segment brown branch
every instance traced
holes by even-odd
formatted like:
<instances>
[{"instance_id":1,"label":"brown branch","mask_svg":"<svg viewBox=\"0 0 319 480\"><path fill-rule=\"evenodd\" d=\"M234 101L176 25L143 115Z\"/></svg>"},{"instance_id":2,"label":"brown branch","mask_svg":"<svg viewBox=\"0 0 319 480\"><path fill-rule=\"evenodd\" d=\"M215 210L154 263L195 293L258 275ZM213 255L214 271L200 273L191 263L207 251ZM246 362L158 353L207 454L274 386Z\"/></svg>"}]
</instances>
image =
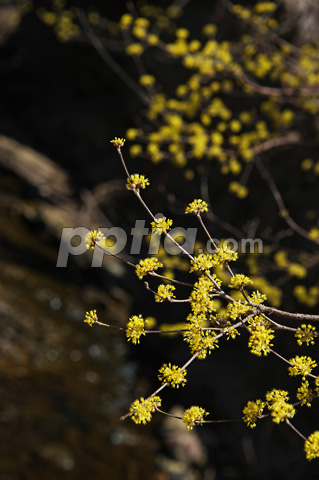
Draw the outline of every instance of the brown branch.
<instances>
[{"instance_id":1,"label":"brown branch","mask_svg":"<svg viewBox=\"0 0 319 480\"><path fill-rule=\"evenodd\" d=\"M243 84L249 87L256 93L267 96L288 96L286 97L296 96L299 94L309 95L313 95L317 96L319 93L319 88L303 87L294 88L290 87L272 87L260 85L252 80L246 75L242 72L236 73L238 72L233 72L237 79L241 80Z\"/></svg>"},{"instance_id":2,"label":"brown branch","mask_svg":"<svg viewBox=\"0 0 319 480\"><path fill-rule=\"evenodd\" d=\"M252 152L256 155L277 147L293 144L299 143L301 141L300 134L297 132L291 132L285 136L281 137L275 138L270 139L252 148Z\"/></svg>"},{"instance_id":3,"label":"brown branch","mask_svg":"<svg viewBox=\"0 0 319 480\"><path fill-rule=\"evenodd\" d=\"M257 309L258 309L263 313L272 314L276 316L282 317L294 320L307 321L315 321L313 322L319 321L319 315L315 315L300 313L289 312L277 309L273 307L263 305L253 304L253 306Z\"/></svg>"}]
</instances>

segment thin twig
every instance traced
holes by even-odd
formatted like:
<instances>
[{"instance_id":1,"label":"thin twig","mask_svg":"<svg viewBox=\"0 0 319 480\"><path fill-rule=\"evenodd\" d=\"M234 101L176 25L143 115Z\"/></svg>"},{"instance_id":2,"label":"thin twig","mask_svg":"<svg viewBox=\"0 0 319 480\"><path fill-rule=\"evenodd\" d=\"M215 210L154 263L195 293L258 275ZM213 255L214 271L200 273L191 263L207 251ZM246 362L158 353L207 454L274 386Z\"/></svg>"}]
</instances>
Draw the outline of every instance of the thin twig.
<instances>
[{"instance_id":1,"label":"thin twig","mask_svg":"<svg viewBox=\"0 0 319 480\"><path fill-rule=\"evenodd\" d=\"M308 232L295 222L290 215L286 207L282 197L279 191L273 178L265 166L260 157L256 157L255 163L262 177L268 184L279 210L280 215L293 230L298 234L304 238L317 244L319 241L311 239Z\"/></svg>"},{"instance_id":2,"label":"thin twig","mask_svg":"<svg viewBox=\"0 0 319 480\"><path fill-rule=\"evenodd\" d=\"M286 418L285 421L288 426L296 433L305 441L308 439L292 424L288 418Z\"/></svg>"}]
</instances>

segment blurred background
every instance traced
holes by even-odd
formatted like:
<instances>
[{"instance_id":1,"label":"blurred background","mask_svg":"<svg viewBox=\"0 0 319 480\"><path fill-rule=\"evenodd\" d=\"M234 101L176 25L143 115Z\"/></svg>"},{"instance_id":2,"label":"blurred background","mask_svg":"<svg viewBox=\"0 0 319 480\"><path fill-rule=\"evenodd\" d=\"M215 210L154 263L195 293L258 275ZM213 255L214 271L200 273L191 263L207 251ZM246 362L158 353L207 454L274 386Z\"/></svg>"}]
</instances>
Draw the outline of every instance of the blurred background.
<instances>
[{"instance_id":1,"label":"blurred background","mask_svg":"<svg viewBox=\"0 0 319 480\"><path fill-rule=\"evenodd\" d=\"M113 258L104 259L103 268L91 268L92 253L70 258L66 268L56 268L62 228L81 226L89 228L119 226L129 232L137 218L146 218L142 208L125 188L124 172L109 139L125 136L127 128L137 125L144 107L138 98L98 54L84 34L69 42L61 42L52 29L41 21L37 10L52 7L51 2L17 2L1 0L0 5L0 380L0 479L98 479L218 480L260 478L315 478L316 467L305 460L302 440L285 427L278 427L269 421L263 422L252 431L241 423L209 425L190 433L176 421L155 417L149 426L139 426L120 419L135 398L148 395L158 386L156 372L163 362L182 364L190 355L179 339L143 338L140 347L128 345L123 335L116 330L88 326L82 322L86 311L97 308L101 321L124 327L130 315L140 313L175 322L184 320L188 312L178 307L155 304L133 271ZM165 391L164 409L178 411L194 404L203 405L215 418L238 419L247 400L262 397L268 388L289 388L293 383L274 359L251 358L244 338L217 351L207 360L192 365L188 385L181 391ZM241 201L228 193L225 180L211 163L204 171L217 215L211 224L215 237L231 235L225 225L237 232L253 231L268 239L274 231L287 232L268 189L255 172L249 179L250 197ZM129 159L130 169L149 176L153 188L145 197L155 212L166 212L183 223L183 206L200 195L201 169L189 183L184 183L182 171L168 163L154 165L147 158ZM318 179L310 175L302 177L295 167L303 158L317 155L318 143L280 151L279 158L289 158L290 165L273 157L276 179L295 218L302 222L307 209L319 210ZM193 1L184 3L184 21L197 32L208 20L218 24L224 37L235 37L241 30L223 2ZM294 22L289 39L295 42L318 41L318 6L315 1L291 2L281 2L285 18ZM127 9L138 8L137 2L97 1L72 3L83 11L97 9L106 20L109 30ZM298 426L307 436L318 427L318 408L316 403L298 417ZM113 58L130 77L136 77L133 61L122 54L120 43L107 40ZM168 64L164 68L150 57L154 74L172 91L176 87L174 67ZM291 292L294 284L280 276L285 309L314 312L311 308L298 305ZM290 233L282 235L290 246L301 251L313 252L304 239L292 237ZM289 352L290 342L280 337L277 345L282 353ZM318 267L311 271L311 281L318 279ZM318 130L312 134L318 141Z\"/></svg>"}]
</instances>

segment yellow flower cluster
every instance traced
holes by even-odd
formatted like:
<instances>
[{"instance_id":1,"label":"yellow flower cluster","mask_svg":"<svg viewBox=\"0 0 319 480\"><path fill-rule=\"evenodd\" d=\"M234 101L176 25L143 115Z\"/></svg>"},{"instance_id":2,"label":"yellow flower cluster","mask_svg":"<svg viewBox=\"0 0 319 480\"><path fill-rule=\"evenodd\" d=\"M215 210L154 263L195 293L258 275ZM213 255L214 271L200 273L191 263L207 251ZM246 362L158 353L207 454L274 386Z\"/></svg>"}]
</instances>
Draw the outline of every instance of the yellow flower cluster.
<instances>
[{"instance_id":1,"label":"yellow flower cluster","mask_svg":"<svg viewBox=\"0 0 319 480\"><path fill-rule=\"evenodd\" d=\"M231 339L235 339L237 335L241 335L240 334L237 329L230 326L230 322L227 323L227 325L229 326L225 327L225 333L228 341L231 337Z\"/></svg>"},{"instance_id":2,"label":"yellow flower cluster","mask_svg":"<svg viewBox=\"0 0 319 480\"><path fill-rule=\"evenodd\" d=\"M270 410L273 422L278 424L286 419L292 418L295 414L295 410L293 406L286 401L289 400L288 392L281 390L274 389L266 394L267 405L269 410Z\"/></svg>"},{"instance_id":3,"label":"yellow flower cluster","mask_svg":"<svg viewBox=\"0 0 319 480\"><path fill-rule=\"evenodd\" d=\"M155 296L155 301L158 302L162 302L165 300L171 301L172 298L176 298L174 294L173 296L173 292L175 291L175 287L171 285L167 285L161 284L158 288L157 293Z\"/></svg>"},{"instance_id":4,"label":"yellow flower cluster","mask_svg":"<svg viewBox=\"0 0 319 480\"><path fill-rule=\"evenodd\" d=\"M289 397L288 392L283 390L274 389L271 391L266 393L266 402L260 400L252 401L248 401L243 411L243 419L249 428L254 428L256 425L256 420L263 415L263 410L266 406L270 412L273 422L278 424L286 419L292 418L295 414L295 410L292 404L288 403Z\"/></svg>"},{"instance_id":5,"label":"yellow flower cluster","mask_svg":"<svg viewBox=\"0 0 319 480\"><path fill-rule=\"evenodd\" d=\"M214 303L212 297L214 290L214 286L212 282L209 278L205 276L201 276L197 282L195 282L194 287L192 291L190 296L191 302L191 306L193 314L197 315L202 313L203 314L207 312L211 313L211 312L215 311ZM212 276L216 283L220 285L221 281L213 274Z\"/></svg>"},{"instance_id":6,"label":"yellow flower cluster","mask_svg":"<svg viewBox=\"0 0 319 480\"><path fill-rule=\"evenodd\" d=\"M202 325L206 325L206 315L192 315L190 314L187 319L189 323L187 327L187 330L184 334L184 341L189 344L192 354L198 353L198 359L206 359L207 353L210 354L213 349L218 348L218 340L215 333L210 330L204 330Z\"/></svg>"},{"instance_id":7,"label":"yellow flower cluster","mask_svg":"<svg viewBox=\"0 0 319 480\"><path fill-rule=\"evenodd\" d=\"M225 245L217 249L215 255L207 254L200 254L190 261L191 264L190 273L194 271L202 271L209 272L210 268L215 267L219 265L228 264L228 262L236 260L238 256L237 252L235 252L231 249Z\"/></svg>"},{"instance_id":8,"label":"yellow flower cluster","mask_svg":"<svg viewBox=\"0 0 319 480\"><path fill-rule=\"evenodd\" d=\"M127 182L126 186L127 190L134 190L145 189L150 183L148 179L143 175L136 174L132 174L127 180Z\"/></svg>"},{"instance_id":9,"label":"yellow flower cluster","mask_svg":"<svg viewBox=\"0 0 319 480\"><path fill-rule=\"evenodd\" d=\"M253 428L256 426L256 422L258 418L260 418L266 405L266 403L259 399L255 401L248 401L246 405L243 410L243 419L246 424L251 428Z\"/></svg>"},{"instance_id":10,"label":"yellow flower cluster","mask_svg":"<svg viewBox=\"0 0 319 480\"><path fill-rule=\"evenodd\" d=\"M194 271L209 271L209 269L216 265L212 255L208 254L200 254L194 258L195 259L190 261L191 265L190 272L191 273Z\"/></svg>"},{"instance_id":11,"label":"yellow flower cluster","mask_svg":"<svg viewBox=\"0 0 319 480\"><path fill-rule=\"evenodd\" d=\"M293 365L288 368L289 372L289 375L293 376L302 375L302 376L304 380L306 376L311 373L312 369L316 367L317 363L309 357L307 356L297 356L293 358L288 361Z\"/></svg>"},{"instance_id":12,"label":"yellow flower cluster","mask_svg":"<svg viewBox=\"0 0 319 480\"><path fill-rule=\"evenodd\" d=\"M236 261L238 257L238 253L236 252L235 252L226 245L222 245L219 249L218 247L216 254L214 254L214 260L216 265L225 264L231 261Z\"/></svg>"},{"instance_id":13,"label":"yellow flower cluster","mask_svg":"<svg viewBox=\"0 0 319 480\"><path fill-rule=\"evenodd\" d=\"M147 45L152 46L157 45L159 39L157 35L153 33L149 32L150 22L147 18L141 17L134 18L131 14L124 14L121 18L119 24L121 29L124 30L131 28L131 31L134 37ZM144 49L142 45L138 43L133 43L134 46L138 46L143 49L139 53L128 51L128 55L140 55ZM145 15L150 15L150 10L148 10L149 5L144 5Z\"/></svg>"},{"instance_id":14,"label":"yellow flower cluster","mask_svg":"<svg viewBox=\"0 0 319 480\"><path fill-rule=\"evenodd\" d=\"M317 286L313 286L308 289L303 285L296 285L293 292L298 301L310 307L313 307L317 305L319 301L319 287Z\"/></svg>"},{"instance_id":15,"label":"yellow flower cluster","mask_svg":"<svg viewBox=\"0 0 319 480\"><path fill-rule=\"evenodd\" d=\"M297 328L295 335L296 338L298 338L297 343L301 346L305 342L307 346L315 344L314 340L318 335L318 334L315 327L311 325L306 325L304 324Z\"/></svg>"},{"instance_id":16,"label":"yellow flower cluster","mask_svg":"<svg viewBox=\"0 0 319 480\"><path fill-rule=\"evenodd\" d=\"M259 2L255 5L254 10L259 14L272 13L275 9L276 11L277 7L276 3L268 1L264 1L266 2Z\"/></svg>"},{"instance_id":17,"label":"yellow flower cluster","mask_svg":"<svg viewBox=\"0 0 319 480\"><path fill-rule=\"evenodd\" d=\"M315 432L311 434L305 442L304 446L305 454L306 452L306 457L309 461L315 458L319 458L319 431L315 431Z\"/></svg>"},{"instance_id":18,"label":"yellow flower cluster","mask_svg":"<svg viewBox=\"0 0 319 480\"><path fill-rule=\"evenodd\" d=\"M133 344L137 344L140 343L140 337L145 334L145 321L142 316L141 313L139 316L135 315L130 318L127 324L126 331L126 336L128 340L128 341L132 341Z\"/></svg>"},{"instance_id":19,"label":"yellow flower cluster","mask_svg":"<svg viewBox=\"0 0 319 480\"><path fill-rule=\"evenodd\" d=\"M289 261L287 252L282 250L280 250L275 253L274 258L275 262L278 266L280 268L287 271L290 275L298 278L302 278L306 277L307 273L306 267L300 264L301 263L291 262Z\"/></svg>"},{"instance_id":20,"label":"yellow flower cluster","mask_svg":"<svg viewBox=\"0 0 319 480\"><path fill-rule=\"evenodd\" d=\"M174 388L179 388L179 386L184 386L186 383L186 370L181 371L180 367L179 367L175 365L171 366L170 362L169 365L165 364L159 369L159 373L158 377L160 381L164 384L166 383L170 386Z\"/></svg>"},{"instance_id":21,"label":"yellow flower cluster","mask_svg":"<svg viewBox=\"0 0 319 480\"><path fill-rule=\"evenodd\" d=\"M97 318L96 310L92 310L88 312L87 311L85 317L84 322L89 324L92 327L94 323L98 321L98 316Z\"/></svg>"},{"instance_id":22,"label":"yellow flower cluster","mask_svg":"<svg viewBox=\"0 0 319 480\"><path fill-rule=\"evenodd\" d=\"M260 356L262 355L266 356L270 351L270 347L274 345L270 341L274 338L274 331L267 327L263 325L258 325L260 326L256 326L249 328L251 334L249 339L248 346L253 354Z\"/></svg>"},{"instance_id":23,"label":"yellow flower cluster","mask_svg":"<svg viewBox=\"0 0 319 480\"><path fill-rule=\"evenodd\" d=\"M197 215L200 215L200 213L209 211L208 210L208 206L206 202L201 199L196 199L188 205L185 211L186 214L191 213L193 213Z\"/></svg>"},{"instance_id":24,"label":"yellow flower cluster","mask_svg":"<svg viewBox=\"0 0 319 480\"><path fill-rule=\"evenodd\" d=\"M205 411L206 410L201 407L195 406L193 406L185 410L184 414L182 418L183 423L187 426L187 430L192 430L195 425L200 424L204 421L204 417L208 415L209 413Z\"/></svg>"},{"instance_id":25,"label":"yellow flower cluster","mask_svg":"<svg viewBox=\"0 0 319 480\"><path fill-rule=\"evenodd\" d=\"M148 399L141 398L134 401L130 406L131 418L136 424L145 424L151 421L152 417L152 413L155 412L157 407L161 406L161 399L158 395Z\"/></svg>"},{"instance_id":26,"label":"yellow flower cluster","mask_svg":"<svg viewBox=\"0 0 319 480\"><path fill-rule=\"evenodd\" d=\"M154 272L159 268L163 267L163 264L158 259L153 257L154 258L147 258L143 260L139 260L141 261L136 265L136 273L139 279L141 279L148 274Z\"/></svg>"},{"instance_id":27,"label":"yellow flower cluster","mask_svg":"<svg viewBox=\"0 0 319 480\"><path fill-rule=\"evenodd\" d=\"M123 147L126 140L125 138L121 138L115 137L114 139L109 142L112 143L114 147L119 148Z\"/></svg>"},{"instance_id":28,"label":"yellow flower cluster","mask_svg":"<svg viewBox=\"0 0 319 480\"><path fill-rule=\"evenodd\" d=\"M242 185L239 182L233 181L229 183L229 191L230 193L234 193L239 199L243 199L243 198L247 197L248 193L248 189L246 186Z\"/></svg>"},{"instance_id":29,"label":"yellow flower cluster","mask_svg":"<svg viewBox=\"0 0 319 480\"><path fill-rule=\"evenodd\" d=\"M37 14L41 21L48 26L52 27L59 41L66 42L70 40L79 35L80 31L80 27L75 23L76 17L76 11L72 8L68 10L63 8L65 2L52 2L53 10L51 11L41 8L37 9Z\"/></svg>"},{"instance_id":30,"label":"yellow flower cluster","mask_svg":"<svg viewBox=\"0 0 319 480\"><path fill-rule=\"evenodd\" d=\"M251 279L244 275L240 274L237 274L231 278L229 285L230 288L241 289L247 286L248 285L253 283L253 281Z\"/></svg>"},{"instance_id":31,"label":"yellow flower cluster","mask_svg":"<svg viewBox=\"0 0 319 480\"><path fill-rule=\"evenodd\" d=\"M242 303L238 301L230 302L227 306L227 316L232 319L235 320L239 317L245 314L246 314L250 307L246 303Z\"/></svg>"},{"instance_id":32,"label":"yellow flower cluster","mask_svg":"<svg viewBox=\"0 0 319 480\"><path fill-rule=\"evenodd\" d=\"M170 219L165 218L167 217L163 217L156 219L152 222L151 221L152 231L155 235L160 235L163 233L167 232L171 228L173 221Z\"/></svg>"},{"instance_id":33,"label":"yellow flower cluster","mask_svg":"<svg viewBox=\"0 0 319 480\"><path fill-rule=\"evenodd\" d=\"M121 28L131 29L132 34L141 43L133 43L127 47L127 54L132 55L141 55L148 46L158 44L172 57L180 61L185 68L194 72L185 83L176 86L176 97L167 98L162 94L157 94L152 97L147 116L151 121L161 116L160 126L149 133L144 132L147 142L145 151L155 163L169 157L176 166L184 167L189 158L216 158L220 163L221 171L229 171L236 175L242 167L232 152L227 152L226 143L235 149L244 161L251 161L254 156L254 148L266 140L277 137L276 130L290 129L294 121L295 113L290 109L284 108L276 96L271 96L259 105L261 114L266 116L266 121L256 121L255 111L244 110L235 116L217 93L223 94L233 90L238 82L242 81L242 91L248 96L255 91L253 82L247 82L245 71L258 79L268 77L282 85L297 88L308 84L312 86L319 84L318 66L313 48L309 46L300 49L300 53L292 52L288 45L266 51L254 42L254 38L248 34L243 36L236 46L236 58L234 58L232 44L225 41L218 42L215 37L217 30L216 26L208 24L203 29L204 40L190 39L190 32L184 28L175 29L175 40L167 44L159 40L158 35L151 34L154 12L150 14L151 9L146 9L144 15L150 19L124 15L120 22ZM235 5L234 12L244 19L248 20L263 33L277 26L275 18L268 18L276 6L274 2L258 2L253 9ZM240 198L247 196L247 187L237 182L231 182L230 189ZM306 98L299 106L314 113L319 110L318 102L313 102ZM161 16L161 21L155 20L156 28L167 29L170 22L167 14ZM155 80L146 74L145 84L150 85ZM291 73L291 56L298 67ZM134 152L137 148L142 152L142 146L134 144Z\"/></svg>"},{"instance_id":34,"label":"yellow flower cluster","mask_svg":"<svg viewBox=\"0 0 319 480\"><path fill-rule=\"evenodd\" d=\"M96 243L97 242L98 242L105 238L102 232L94 230L95 231L90 231L85 237L85 241L87 249L92 249L94 250Z\"/></svg>"},{"instance_id":35,"label":"yellow flower cluster","mask_svg":"<svg viewBox=\"0 0 319 480\"><path fill-rule=\"evenodd\" d=\"M296 395L297 399L301 401L301 406L306 405L307 407L311 407L311 401L313 400L314 396L310 387L309 389L309 381L305 380L298 389Z\"/></svg>"},{"instance_id":36,"label":"yellow flower cluster","mask_svg":"<svg viewBox=\"0 0 319 480\"><path fill-rule=\"evenodd\" d=\"M253 303L258 305L263 303L267 298L265 294L262 294L257 290L253 292L252 293L249 298Z\"/></svg>"}]
</instances>

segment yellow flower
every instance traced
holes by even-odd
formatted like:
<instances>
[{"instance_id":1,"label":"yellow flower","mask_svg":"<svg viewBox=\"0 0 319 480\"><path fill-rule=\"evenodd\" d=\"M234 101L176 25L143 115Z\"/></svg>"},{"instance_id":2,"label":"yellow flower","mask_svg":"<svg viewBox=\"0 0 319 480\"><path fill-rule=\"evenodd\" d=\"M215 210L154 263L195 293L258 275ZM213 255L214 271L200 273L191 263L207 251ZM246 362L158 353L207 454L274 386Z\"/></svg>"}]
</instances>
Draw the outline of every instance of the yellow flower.
<instances>
[{"instance_id":1,"label":"yellow flower","mask_svg":"<svg viewBox=\"0 0 319 480\"><path fill-rule=\"evenodd\" d=\"M141 279L148 274L155 271L159 268L163 267L163 264L156 258L147 258L143 260L140 260L139 264L136 265L136 273L139 279Z\"/></svg>"},{"instance_id":2,"label":"yellow flower","mask_svg":"<svg viewBox=\"0 0 319 480\"><path fill-rule=\"evenodd\" d=\"M158 44L159 40L158 36L154 34L149 34L146 39L148 44L152 46L154 46Z\"/></svg>"},{"instance_id":3,"label":"yellow flower","mask_svg":"<svg viewBox=\"0 0 319 480\"><path fill-rule=\"evenodd\" d=\"M155 219L154 222L151 222L152 230L155 235L160 235L170 229L173 223L171 219L167 219L166 217L160 217L162 218Z\"/></svg>"},{"instance_id":4,"label":"yellow flower","mask_svg":"<svg viewBox=\"0 0 319 480\"><path fill-rule=\"evenodd\" d=\"M105 238L102 232L94 230L95 231L90 231L85 237L85 241L87 249L92 249L94 250L96 243Z\"/></svg>"},{"instance_id":5,"label":"yellow flower","mask_svg":"<svg viewBox=\"0 0 319 480\"><path fill-rule=\"evenodd\" d=\"M305 380L298 389L296 395L297 399L301 401L301 406L305 405L310 408L312 399L313 399L312 390L309 386L309 381Z\"/></svg>"},{"instance_id":6,"label":"yellow flower","mask_svg":"<svg viewBox=\"0 0 319 480\"><path fill-rule=\"evenodd\" d=\"M58 21L58 17L56 13L49 11L42 11L38 13L41 19L46 25L53 26Z\"/></svg>"},{"instance_id":7,"label":"yellow flower","mask_svg":"<svg viewBox=\"0 0 319 480\"><path fill-rule=\"evenodd\" d=\"M260 356L263 354L265 356L270 352L270 348L274 344L270 343L274 336L274 331L262 325L258 325L260 326L255 326L253 330L249 339L248 346L253 354Z\"/></svg>"},{"instance_id":8,"label":"yellow flower","mask_svg":"<svg viewBox=\"0 0 319 480\"><path fill-rule=\"evenodd\" d=\"M315 431L315 432L311 434L305 442L304 448L306 455L306 457L309 461L315 458L319 457L319 431Z\"/></svg>"},{"instance_id":9,"label":"yellow flower","mask_svg":"<svg viewBox=\"0 0 319 480\"><path fill-rule=\"evenodd\" d=\"M209 413L205 411L206 410L202 408L197 406L193 406L185 410L182 420L186 426L187 430L191 430L197 424L201 424L203 421L204 417L208 415Z\"/></svg>"},{"instance_id":10,"label":"yellow flower","mask_svg":"<svg viewBox=\"0 0 319 480\"><path fill-rule=\"evenodd\" d=\"M302 278L306 277L307 273L307 269L303 266L299 264L295 263L291 263L288 267L288 272L289 274L298 278Z\"/></svg>"},{"instance_id":11,"label":"yellow flower","mask_svg":"<svg viewBox=\"0 0 319 480\"><path fill-rule=\"evenodd\" d=\"M190 273L194 271L207 271L212 267L216 265L216 263L214 260L212 255L208 254L200 254L193 259L195 260L190 260L191 264Z\"/></svg>"},{"instance_id":12,"label":"yellow flower","mask_svg":"<svg viewBox=\"0 0 319 480\"><path fill-rule=\"evenodd\" d=\"M225 331L227 338L228 341L231 337L231 339L235 339L237 335L241 335L240 334L237 329L234 328L230 326L226 328L225 327Z\"/></svg>"},{"instance_id":13,"label":"yellow flower","mask_svg":"<svg viewBox=\"0 0 319 480\"><path fill-rule=\"evenodd\" d=\"M253 283L251 279L244 275L240 274L237 274L233 277L232 277L230 282L229 285L230 288L240 289L248 285Z\"/></svg>"},{"instance_id":14,"label":"yellow flower","mask_svg":"<svg viewBox=\"0 0 319 480\"><path fill-rule=\"evenodd\" d=\"M256 13L261 14L268 13L272 13L277 7L276 3L268 1L264 1L266 2L259 2L255 5L254 10L255 8Z\"/></svg>"},{"instance_id":15,"label":"yellow flower","mask_svg":"<svg viewBox=\"0 0 319 480\"><path fill-rule=\"evenodd\" d=\"M175 287L171 285L167 285L161 284L158 288L157 295L155 295L155 301L158 302L163 302L166 298L169 302L172 298L177 298L173 294Z\"/></svg>"},{"instance_id":16,"label":"yellow flower","mask_svg":"<svg viewBox=\"0 0 319 480\"><path fill-rule=\"evenodd\" d=\"M236 302L232 302L227 305L227 316L235 320L240 316L245 314L249 309L249 305L245 304L235 301Z\"/></svg>"},{"instance_id":17,"label":"yellow flower","mask_svg":"<svg viewBox=\"0 0 319 480\"><path fill-rule=\"evenodd\" d=\"M313 240L319 240L319 228L312 228L309 233L309 238Z\"/></svg>"},{"instance_id":18,"label":"yellow flower","mask_svg":"<svg viewBox=\"0 0 319 480\"><path fill-rule=\"evenodd\" d=\"M126 186L127 190L134 190L145 189L146 186L150 185L150 183L148 179L143 175L136 174L132 174L129 180L128 178Z\"/></svg>"},{"instance_id":19,"label":"yellow flower","mask_svg":"<svg viewBox=\"0 0 319 480\"><path fill-rule=\"evenodd\" d=\"M262 415L264 407L266 406L266 403L260 400L256 400L255 402L253 401L248 401L244 409L243 410L243 419L246 424L251 428L254 428L256 425L256 420Z\"/></svg>"},{"instance_id":20,"label":"yellow flower","mask_svg":"<svg viewBox=\"0 0 319 480\"><path fill-rule=\"evenodd\" d=\"M143 17L137 17L135 21L135 25L142 28L148 28L150 25L150 23L148 19Z\"/></svg>"},{"instance_id":21,"label":"yellow flower","mask_svg":"<svg viewBox=\"0 0 319 480\"><path fill-rule=\"evenodd\" d=\"M185 378L186 374L186 370L181 371L180 367L179 367L175 365L171 366L170 362L169 365L165 364L160 368L158 377L161 382L162 380L162 384L166 383L170 386L179 388L179 386L184 386L187 380Z\"/></svg>"},{"instance_id":22,"label":"yellow flower","mask_svg":"<svg viewBox=\"0 0 319 480\"><path fill-rule=\"evenodd\" d=\"M214 303L212 299L213 293L215 289L215 286L209 278L205 276L201 276L198 281L194 285L194 287L190 295L191 303L191 307L194 314L206 313L207 312L212 312L215 310ZM212 276L216 283L220 285L222 281L218 279L214 273Z\"/></svg>"},{"instance_id":23,"label":"yellow flower","mask_svg":"<svg viewBox=\"0 0 319 480\"><path fill-rule=\"evenodd\" d=\"M98 316L97 318L96 310L92 310L88 312L87 311L85 317L84 322L89 324L92 327L94 323L98 321Z\"/></svg>"},{"instance_id":24,"label":"yellow flower","mask_svg":"<svg viewBox=\"0 0 319 480\"><path fill-rule=\"evenodd\" d=\"M262 304L267 298L265 294L262 294L257 290L253 292L250 297L249 297L251 301L255 304Z\"/></svg>"},{"instance_id":25,"label":"yellow flower","mask_svg":"<svg viewBox=\"0 0 319 480\"><path fill-rule=\"evenodd\" d=\"M288 392L283 390L274 389L272 391L267 392L266 397L268 404L268 409L270 410L272 418L273 418L273 422L278 424L288 418L292 418L294 416L295 412L294 406L286 402L289 399Z\"/></svg>"},{"instance_id":26,"label":"yellow flower","mask_svg":"<svg viewBox=\"0 0 319 480\"><path fill-rule=\"evenodd\" d=\"M233 181L229 183L229 191L236 194L238 198L242 199L246 197L248 195L248 191L247 187L235 181Z\"/></svg>"},{"instance_id":27,"label":"yellow flower","mask_svg":"<svg viewBox=\"0 0 319 480\"><path fill-rule=\"evenodd\" d=\"M130 26L133 22L134 19L132 15L128 14L123 14L120 20L120 27L124 29L125 29Z\"/></svg>"},{"instance_id":28,"label":"yellow flower","mask_svg":"<svg viewBox=\"0 0 319 480\"><path fill-rule=\"evenodd\" d=\"M272 406L271 411L271 415L273 419L273 422L278 424L288 418L292 418L294 416L295 412L294 406L286 402L280 402L278 403L274 403Z\"/></svg>"},{"instance_id":29,"label":"yellow flower","mask_svg":"<svg viewBox=\"0 0 319 480\"><path fill-rule=\"evenodd\" d=\"M188 205L185 211L186 214L191 213L198 215L203 212L207 212L208 210L208 206L206 202L201 199L196 199Z\"/></svg>"},{"instance_id":30,"label":"yellow flower","mask_svg":"<svg viewBox=\"0 0 319 480\"><path fill-rule=\"evenodd\" d=\"M205 320L207 318L203 315L194 316L194 321L191 321L186 332L184 334L184 341L190 345L192 355L198 351L198 359L206 359L207 353L210 354L213 349L218 348L218 340L215 333L208 330L204 331L200 325L200 317L204 317Z\"/></svg>"},{"instance_id":31,"label":"yellow flower","mask_svg":"<svg viewBox=\"0 0 319 480\"><path fill-rule=\"evenodd\" d=\"M207 24L203 26L202 33L208 37L213 36L217 33L217 27L213 24Z\"/></svg>"},{"instance_id":32,"label":"yellow flower","mask_svg":"<svg viewBox=\"0 0 319 480\"><path fill-rule=\"evenodd\" d=\"M287 401L289 398L288 392L284 390L274 389L269 392L267 392L266 397L266 399L267 401L270 406L274 403L276 402Z\"/></svg>"},{"instance_id":33,"label":"yellow flower","mask_svg":"<svg viewBox=\"0 0 319 480\"><path fill-rule=\"evenodd\" d=\"M301 346L305 342L307 346L314 344L314 338L318 336L318 334L316 331L315 327L311 325L307 325L303 324L297 330L294 337L298 338L297 343Z\"/></svg>"},{"instance_id":34,"label":"yellow flower","mask_svg":"<svg viewBox=\"0 0 319 480\"><path fill-rule=\"evenodd\" d=\"M134 128L129 128L126 132L126 136L128 140L132 140L136 139L136 137L142 132L138 129Z\"/></svg>"},{"instance_id":35,"label":"yellow flower","mask_svg":"<svg viewBox=\"0 0 319 480\"><path fill-rule=\"evenodd\" d=\"M136 157L137 156L141 153L142 153L142 146L138 144L135 144L130 147L130 154L132 157Z\"/></svg>"},{"instance_id":36,"label":"yellow flower","mask_svg":"<svg viewBox=\"0 0 319 480\"><path fill-rule=\"evenodd\" d=\"M143 75L139 78L139 82L141 85L146 87L154 85L155 81L155 77L152 75L145 75L147 74Z\"/></svg>"},{"instance_id":37,"label":"yellow flower","mask_svg":"<svg viewBox=\"0 0 319 480\"><path fill-rule=\"evenodd\" d=\"M131 417L134 423L139 424L145 424L151 421L152 415L155 411L157 406L158 408L161 404L161 399L158 395L146 400L142 397L141 397L133 402L130 407Z\"/></svg>"},{"instance_id":38,"label":"yellow flower","mask_svg":"<svg viewBox=\"0 0 319 480\"><path fill-rule=\"evenodd\" d=\"M317 363L309 357L305 356L297 356L293 358L288 361L292 364L292 366L288 368L289 372L289 375L294 376L301 375L304 377L311 373L312 369L316 367Z\"/></svg>"},{"instance_id":39,"label":"yellow flower","mask_svg":"<svg viewBox=\"0 0 319 480\"><path fill-rule=\"evenodd\" d=\"M144 49L142 45L138 43L132 43L126 47L126 54L130 56L135 56L133 55L140 56L144 51Z\"/></svg>"},{"instance_id":40,"label":"yellow flower","mask_svg":"<svg viewBox=\"0 0 319 480\"><path fill-rule=\"evenodd\" d=\"M180 39L186 39L189 35L189 31L185 28L180 28L176 30L176 37Z\"/></svg>"},{"instance_id":41,"label":"yellow flower","mask_svg":"<svg viewBox=\"0 0 319 480\"><path fill-rule=\"evenodd\" d=\"M215 265L218 265L227 263L231 261L236 261L238 257L238 256L237 252L235 252L226 245L222 245L221 247L217 249L217 253L214 256Z\"/></svg>"},{"instance_id":42,"label":"yellow flower","mask_svg":"<svg viewBox=\"0 0 319 480\"><path fill-rule=\"evenodd\" d=\"M237 133L241 130L242 126L240 121L235 119L230 122L229 126L231 130L232 131L236 133Z\"/></svg>"},{"instance_id":43,"label":"yellow flower","mask_svg":"<svg viewBox=\"0 0 319 480\"><path fill-rule=\"evenodd\" d=\"M140 343L140 339L141 335L145 335L145 322L141 314L137 316L135 315L129 319L128 325L127 323L126 335L128 339L128 341L133 341L131 342L135 344Z\"/></svg>"},{"instance_id":44,"label":"yellow flower","mask_svg":"<svg viewBox=\"0 0 319 480\"><path fill-rule=\"evenodd\" d=\"M112 143L114 147L119 148L119 147L123 147L126 140L125 138L121 138L115 137L114 139L109 142Z\"/></svg>"}]
</instances>

